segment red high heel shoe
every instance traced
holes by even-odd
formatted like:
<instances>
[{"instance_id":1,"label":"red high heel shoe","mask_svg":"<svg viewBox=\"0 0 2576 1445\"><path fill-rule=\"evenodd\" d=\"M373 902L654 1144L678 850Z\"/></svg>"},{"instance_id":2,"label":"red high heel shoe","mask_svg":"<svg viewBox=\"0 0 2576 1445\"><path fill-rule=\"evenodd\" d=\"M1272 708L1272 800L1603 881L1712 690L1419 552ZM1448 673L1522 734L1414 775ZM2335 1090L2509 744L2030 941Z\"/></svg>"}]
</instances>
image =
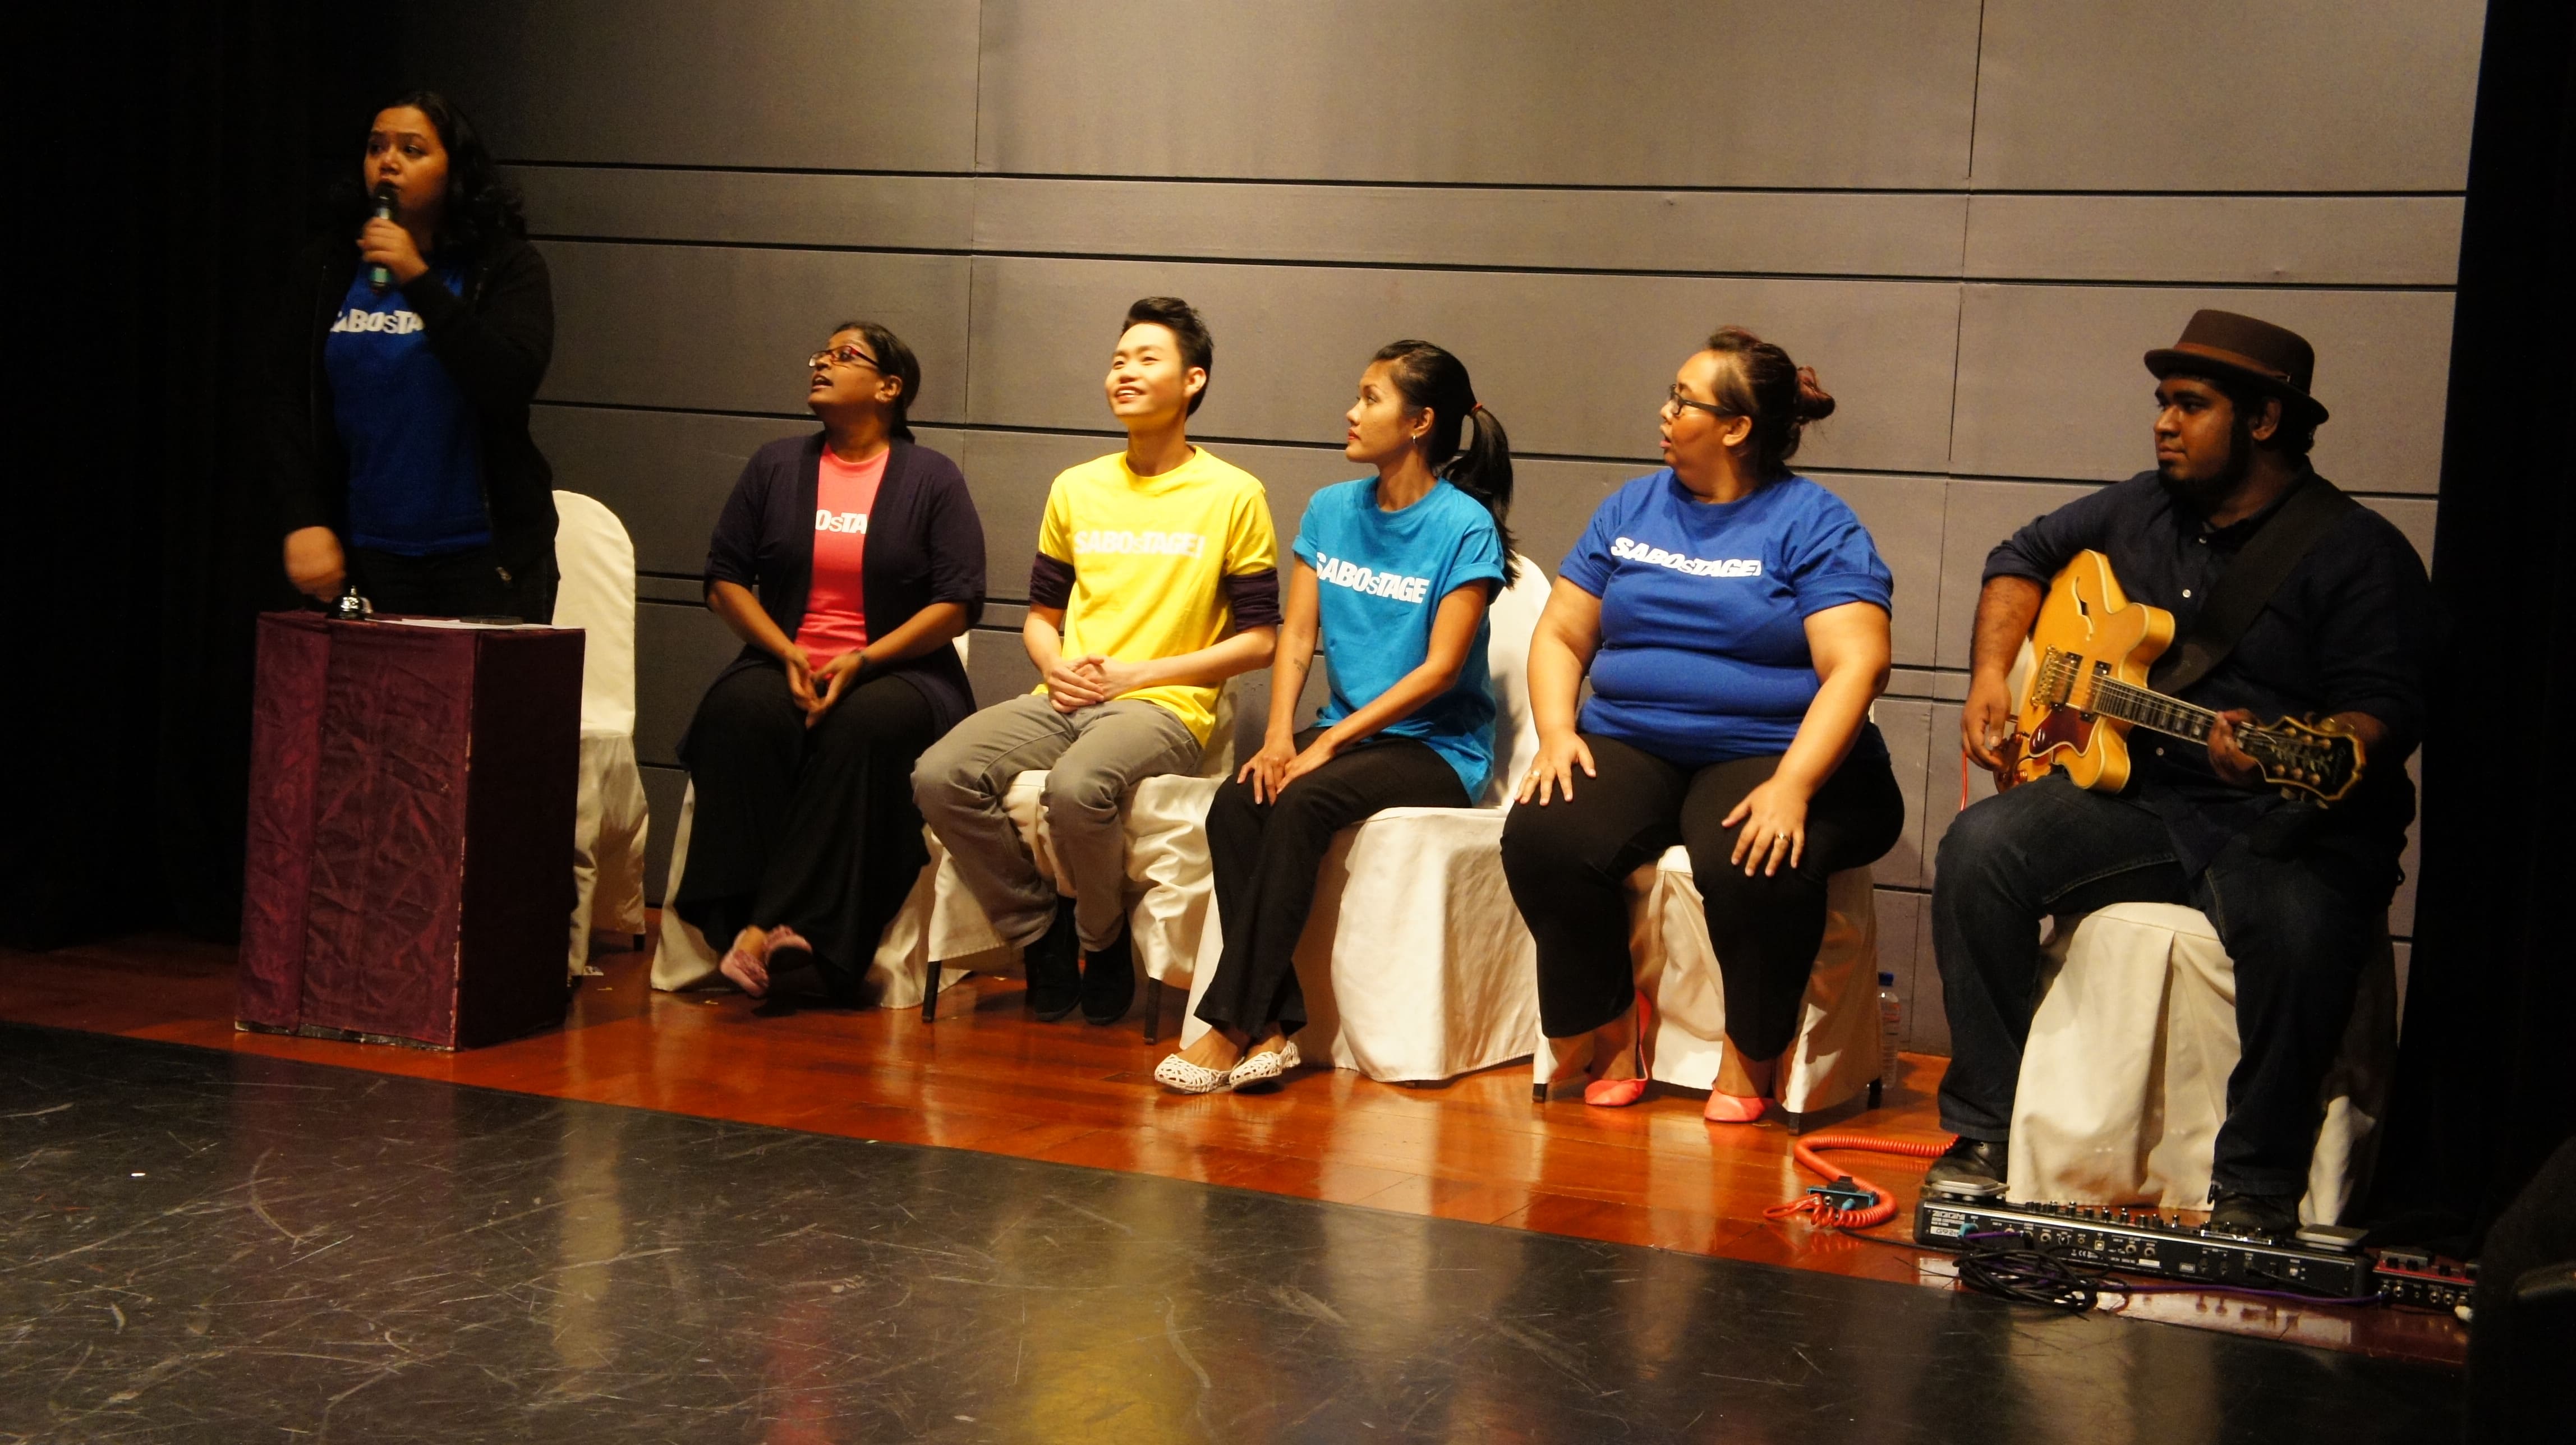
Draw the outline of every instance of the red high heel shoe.
<instances>
[{"instance_id":1,"label":"red high heel shoe","mask_svg":"<svg viewBox=\"0 0 2576 1445\"><path fill-rule=\"evenodd\" d=\"M1587 1084L1583 1091L1583 1102L1589 1106L1605 1108L1621 1108L1634 1105L1644 1097L1649 1084L1652 1030L1652 1006L1641 990L1635 997L1635 1036L1632 1046L1636 1077L1627 1079L1597 1079Z\"/></svg>"}]
</instances>

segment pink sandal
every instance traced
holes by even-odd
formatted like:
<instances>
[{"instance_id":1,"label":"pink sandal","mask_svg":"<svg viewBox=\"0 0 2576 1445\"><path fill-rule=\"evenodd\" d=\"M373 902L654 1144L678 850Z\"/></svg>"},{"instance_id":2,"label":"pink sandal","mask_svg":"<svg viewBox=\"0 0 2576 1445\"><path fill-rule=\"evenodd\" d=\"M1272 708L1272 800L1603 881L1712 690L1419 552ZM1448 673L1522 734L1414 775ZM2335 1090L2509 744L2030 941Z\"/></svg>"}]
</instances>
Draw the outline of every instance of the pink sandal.
<instances>
[{"instance_id":1,"label":"pink sandal","mask_svg":"<svg viewBox=\"0 0 2576 1445\"><path fill-rule=\"evenodd\" d=\"M1643 1098L1649 1086L1652 1028L1652 1006L1641 990L1637 995L1634 1012L1636 1033L1632 1046L1636 1077L1625 1079L1597 1079L1585 1085L1582 1101L1589 1106L1604 1108L1621 1108L1634 1105Z\"/></svg>"}]
</instances>

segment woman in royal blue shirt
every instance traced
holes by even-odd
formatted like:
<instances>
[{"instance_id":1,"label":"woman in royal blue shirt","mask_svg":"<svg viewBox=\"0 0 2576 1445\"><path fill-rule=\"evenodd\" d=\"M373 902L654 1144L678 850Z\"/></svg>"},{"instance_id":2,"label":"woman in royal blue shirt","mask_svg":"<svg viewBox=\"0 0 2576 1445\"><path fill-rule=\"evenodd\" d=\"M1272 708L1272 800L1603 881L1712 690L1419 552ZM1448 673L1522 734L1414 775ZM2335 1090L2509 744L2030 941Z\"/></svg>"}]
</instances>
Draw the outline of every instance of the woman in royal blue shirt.
<instances>
[{"instance_id":1,"label":"woman in royal blue shirt","mask_svg":"<svg viewBox=\"0 0 2576 1445\"><path fill-rule=\"evenodd\" d=\"M372 119L358 182L335 193L345 227L318 239L299 265L274 337L266 408L268 468L278 504L285 574L297 589L326 604L351 583L381 611L551 620L557 576L551 470L530 434L530 404L548 366L555 333L550 281L543 257L525 239L519 201L466 115L439 94L420 90L398 98Z\"/></svg>"},{"instance_id":2,"label":"woman in royal blue shirt","mask_svg":"<svg viewBox=\"0 0 2576 1445\"><path fill-rule=\"evenodd\" d=\"M1528 676L1541 749L1504 831L1503 857L1512 892L1535 938L1542 1022L1561 1076L1590 1052L1585 1102L1612 1108L1637 1102L1647 1088L1622 880L1677 841L1688 849L1723 977L1728 1045L1705 1115L1715 1123L1759 1118L1799 1018L1805 985L1824 932L1828 876L1878 859L1903 827L1903 803L1868 708L1888 679L1890 575L1866 531L1843 501L1787 468L1806 423L1830 414L1834 401L1777 346L1728 326L1681 366L1661 413L1665 469L1628 483L1603 503L1563 567L1533 639ZM1578 689L1588 671L1594 694L1577 712Z\"/></svg>"},{"instance_id":3,"label":"woman in royal blue shirt","mask_svg":"<svg viewBox=\"0 0 2576 1445\"><path fill-rule=\"evenodd\" d=\"M1267 1087L1300 1061L1292 1037L1307 1020L1292 960L1333 834L1389 807L1469 807L1491 773L1495 708L1487 666L1488 604L1513 567L1505 521L1513 485L1508 443L1500 423L1478 403L1467 370L1452 354L1427 342L1406 339L1380 349L1363 375L1346 421L1346 458L1376 467L1377 475L1324 488L1308 506L1296 538L1284 622L1273 668L1266 744L1213 799L1207 822L1223 956L1195 1011L1211 1030L1157 1066L1157 1081L1183 1094ZM1314 726L1299 733L1293 721L1320 634L1332 690Z\"/></svg>"}]
</instances>

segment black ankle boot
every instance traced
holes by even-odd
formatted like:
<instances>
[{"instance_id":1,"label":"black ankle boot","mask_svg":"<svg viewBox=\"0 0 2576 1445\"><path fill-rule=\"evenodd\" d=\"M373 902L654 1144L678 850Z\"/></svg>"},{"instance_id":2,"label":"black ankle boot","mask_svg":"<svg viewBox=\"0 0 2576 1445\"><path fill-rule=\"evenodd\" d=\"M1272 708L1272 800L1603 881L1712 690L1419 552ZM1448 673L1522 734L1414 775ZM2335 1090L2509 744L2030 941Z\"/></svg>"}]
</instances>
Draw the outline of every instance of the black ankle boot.
<instances>
[{"instance_id":1,"label":"black ankle boot","mask_svg":"<svg viewBox=\"0 0 2576 1445\"><path fill-rule=\"evenodd\" d=\"M1923 1183L1924 1192L1975 1198L1995 1198L2005 1193L2009 1154L2007 1141L1980 1141L1961 1136L1927 1170Z\"/></svg>"},{"instance_id":2,"label":"black ankle boot","mask_svg":"<svg viewBox=\"0 0 2576 1445\"><path fill-rule=\"evenodd\" d=\"M1128 1013L1136 994L1136 981L1129 932L1124 927L1109 945L1088 955L1080 983L1080 1004L1085 1018L1091 1024L1104 1026L1116 1023Z\"/></svg>"},{"instance_id":3,"label":"black ankle boot","mask_svg":"<svg viewBox=\"0 0 2576 1445\"><path fill-rule=\"evenodd\" d=\"M1022 950L1029 1008L1041 1022L1055 1022L1073 1011L1083 998L1079 948L1071 900L1060 901L1054 919L1045 935Z\"/></svg>"},{"instance_id":4,"label":"black ankle boot","mask_svg":"<svg viewBox=\"0 0 2576 1445\"><path fill-rule=\"evenodd\" d=\"M2292 1196L2272 1196L2226 1191L2215 1202L2206 1226L2208 1232L2255 1239L2276 1239L2294 1234L2298 1228L2297 1199Z\"/></svg>"}]
</instances>

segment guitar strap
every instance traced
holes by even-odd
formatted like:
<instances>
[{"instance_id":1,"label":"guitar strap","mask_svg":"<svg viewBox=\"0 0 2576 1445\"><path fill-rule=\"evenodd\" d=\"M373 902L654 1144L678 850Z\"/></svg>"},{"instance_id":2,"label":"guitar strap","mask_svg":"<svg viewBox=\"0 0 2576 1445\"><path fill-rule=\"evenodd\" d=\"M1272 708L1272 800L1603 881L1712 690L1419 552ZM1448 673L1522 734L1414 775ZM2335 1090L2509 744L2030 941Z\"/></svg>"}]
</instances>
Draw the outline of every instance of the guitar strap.
<instances>
[{"instance_id":1,"label":"guitar strap","mask_svg":"<svg viewBox=\"0 0 2576 1445\"><path fill-rule=\"evenodd\" d=\"M2149 683L2155 691L2175 695L2197 682L2224 661L2299 562L2332 524L2359 505L2327 480L2311 471L2272 517L2239 552L2223 572L2181 643L2166 653L2151 669Z\"/></svg>"}]
</instances>

